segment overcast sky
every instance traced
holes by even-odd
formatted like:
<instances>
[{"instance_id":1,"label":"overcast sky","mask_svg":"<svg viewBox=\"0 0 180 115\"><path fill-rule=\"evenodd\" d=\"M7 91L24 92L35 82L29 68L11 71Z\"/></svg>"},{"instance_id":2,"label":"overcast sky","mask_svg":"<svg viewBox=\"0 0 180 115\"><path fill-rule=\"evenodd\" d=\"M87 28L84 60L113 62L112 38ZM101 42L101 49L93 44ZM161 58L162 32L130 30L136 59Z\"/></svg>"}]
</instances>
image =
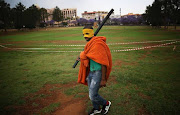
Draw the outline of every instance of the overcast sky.
<instances>
[{"instance_id":1,"label":"overcast sky","mask_svg":"<svg viewBox=\"0 0 180 115\"><path fill-rule=\"evenodd\" d=\"M121 9L121 15L124 15L128 13L141 14L145 12L146 6L150 5L152 4L154 0L4 0L8 3L10 3L11 8L14 7L20 2L24 5L27 7L25 8L27 8L33 4L35 4L39 5L40 8L49 8L47 9L55 8L57 5L60 9L67 8L77 8L77 15L81 17L81 13L82 13L85 11L91 12L94 11L110 11L111 8L114 8L115 15L119 15L120 13L120 7Z\"/></svg>"}]
</instances>

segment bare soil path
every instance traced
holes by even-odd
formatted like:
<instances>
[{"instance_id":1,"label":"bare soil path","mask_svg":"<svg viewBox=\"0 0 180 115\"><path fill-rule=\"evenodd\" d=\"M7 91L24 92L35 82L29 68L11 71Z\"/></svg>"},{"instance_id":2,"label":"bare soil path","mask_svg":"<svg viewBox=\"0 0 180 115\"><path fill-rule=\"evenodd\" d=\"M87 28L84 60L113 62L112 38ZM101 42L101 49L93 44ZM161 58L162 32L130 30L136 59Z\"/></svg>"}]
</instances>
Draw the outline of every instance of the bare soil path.
<instances>
[{"instance_id":1,"label":"bare soil path","mask_svg":"<svg viewBox=\"0 0 180 115\"><path fill-rule=\"evenodd\" d=\"M25 98L26 102L24 105L18 106L10 106L5 109L15 108L16 112L12 114L23 115L31 115L35 114L52 115L84 115L88 114L86 112L88 98L88 94L84 93L80 94L85 96L81 97L74 97L74 95L67 95L63 93L65 89L71 88L74 86L79 85L76 83L71 83L67 84L63 84L65 85L57 84L47 84L41 89L37 92L32 94L28 94ZM43 113L42 109L54 103L60 103L60 106L56 108L55 109L53 112L47 113Z\"/></svg>"}]
</instances>

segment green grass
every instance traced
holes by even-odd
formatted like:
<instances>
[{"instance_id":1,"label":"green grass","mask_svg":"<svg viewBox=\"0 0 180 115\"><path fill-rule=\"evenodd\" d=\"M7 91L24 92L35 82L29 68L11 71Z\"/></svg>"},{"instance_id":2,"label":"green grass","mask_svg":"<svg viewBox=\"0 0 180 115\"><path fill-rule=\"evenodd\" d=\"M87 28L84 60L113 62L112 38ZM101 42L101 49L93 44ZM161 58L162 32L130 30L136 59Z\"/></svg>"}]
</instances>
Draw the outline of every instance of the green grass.
<instances>
[{"instance_id":1,"label":"green grass","mask_svg":"<svg viewBox=\"0 0 180 115\"><path fill-rule=\"evenodd\" d=\"M180 75L180 51L179 42L175 44L177 47L175 51L172 50L174 46L160 48L156 48L136 51L124 52L112 52L113 66L111 76L115 78L114 83L108 82L107 87L100 90L100 94L107 99L112 101L112 105L110 113L112 115L152 114L158 115L163 114L179 114L180 107L179 102L180 95L179 91ZM0 46L0 113L5 114L7 113L4 108L11 105L20 105L28 103L24 98L26 95L34 93L38 91L46 84L66 84L77 81L77 79L79 68L79 64L74 70L72 67L76 58L80 53L46 53L40 52L32 53L17 51L5 51ZM40 30L32 32L21 32L9 33L6 35L0 35L0 44L13 44L4 46L9 47L26 47L33 48L37 47L44 48L60 48L58 49L49 49L54 51L63 50L80 50L84 49L81 47L38 46L41 44L51 45L56 43L50 41L56 40L63 41L61 44L85 44L83 37L82 39L81 31L82 27L75 28L59 28L44 30ZM153 29L148 27L114 26L105 26L99 34L99 36L107 36L107 43L122 42L147 41L161 40L180 39L180 33L176 31L168 31L161 29ZM67 95L73 95L77 98L85 98L81 93L88 93L87 86L79 85L74 86L76 87L64 88L64 93ZM119 49L127 49L122 47L140 47L157 44L162 44L160 43L153 43L149 44L138 44L122 45L110 46L110 50ZM57 103L53 103L41 110L42 113L49 114L53 112L61 104ZM36 98L43 98L49 95L39 94ZM38 103L33 103L32 106L39 106ZM88 108L90 108L90 101L89 101ZM10 108L10 111L15 111ZM72 49L74 48L81 48L79 49ZM50 90L56 90L55 88ZM50 42L43 42L48 41Z\"/></svg>"},{"instance_id":2,"label":"green grass","mask_svg":"<svg viewBox=\"0 0 180 115\"><path fill-rule=\"evenodd\" d=\"M174 52L167 50L165 52L161 52L157 50L153 50L145 59L138 59L142 55L147 52L142 51L138 51L141 55L135 57L135 52L131 52L125 53L121 56L119 60L128 63L137 63L135 64L127 64L122 65L120 69L115 69L111 75L116 76L118 83L109 87L109 93L107 97L110 100L115 99L111 101L114 103L113 110L116 114L138 114L138 109L142 108L146 108L147 114L178 114L179 106L178 100L179 96L178 87L179 89L179 78L180 74L179 69L180 62L179 58L179 54L175 54ZM101 92L105 95L107 95L107 88L106 91L104 90ZM130 55L124 60L124 55ZM122 111L119 111L120 107L123 107ZM113 92L119 92L117 93L112 93ZM134 57L134 59L131 58Z\"/></svg>"},{"instance_id":3,"label":"green grass","mask_svg":"<svg viewBox=\"0 0 180 115\"><path fill-rule=\"evenodd\" d=\"M42 114L50 114L50 113L55 111L55 109L57 109L60 105L60 103L53 103L48 106L43 108L41 111Z\"/></svg>"},{"instance_id":4,"label":"green grass","mask_svg":"<svg viewBox=\"0 0 180 115\"><path fill-rule=\"evenodd\" d=\"M0 97L1 108L8 105L15 104L24 104L26 100L22 100L25 94L33 93L37 91L46 84L53 84L58 83L63 84L71 82L76 80L77 73L78 69L72 69L71 64L74 63L73 56L79 54L46 54L42 53L42 54L37 53L31 54L33 53L13 52L1 52L0 66L1 65L2 65L0 70L1 82L0 86L1 90ZM68 58L70 58L69 61L68 60L67 62Z\"/></svg>"},{"instance_id":5,"label":"green grass","mask_svg":"<svg viewBox=\"0 0 180 115\"><path fill-rule=\"evenodd\" d=\"M69 34L73 34L74 35L73 40L79 40L81 37L82 39L81 28L64 28L50 29L48 28L47 30L28 32L20 32L14 33L17 35L13 35L3 36L0 38L1 40L16 41L34 41L51 40L72 40L72 36Z\"/></svg>"}]
</instances>

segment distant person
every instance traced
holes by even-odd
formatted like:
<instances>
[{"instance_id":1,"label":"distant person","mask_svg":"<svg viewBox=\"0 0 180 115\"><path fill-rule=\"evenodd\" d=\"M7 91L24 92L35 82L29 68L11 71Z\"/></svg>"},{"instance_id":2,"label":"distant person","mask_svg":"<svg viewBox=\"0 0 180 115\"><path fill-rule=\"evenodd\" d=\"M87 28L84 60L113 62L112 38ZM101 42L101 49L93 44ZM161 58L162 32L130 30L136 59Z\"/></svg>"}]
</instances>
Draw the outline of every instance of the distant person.
<instances>
[{"instance_id":1,"label":"distant person","mask_svg":"<svg viewBox=\"0 0 180 115\"><path fill-rule=\"evenodd\" d=\"M79 73L78 78L78 83L81 83L85 85L88 85L89 89L89 97L92 102L93 106L93 109L87 114L90 115L94 115L98 113L105 114L107 114L111 105L111 102L106 100L99 95L98 92L100 87L105 87L111 71L112 65L112 61L111 54L109 48L106 43L106 38L102 36L96 37L95 35L94 37L94 32L92 26L85 26L83 29L83 35L87 43L85 47L83 52L81 52L80 57L80 61L81 61Z\"/></svg>"}]
</instances>

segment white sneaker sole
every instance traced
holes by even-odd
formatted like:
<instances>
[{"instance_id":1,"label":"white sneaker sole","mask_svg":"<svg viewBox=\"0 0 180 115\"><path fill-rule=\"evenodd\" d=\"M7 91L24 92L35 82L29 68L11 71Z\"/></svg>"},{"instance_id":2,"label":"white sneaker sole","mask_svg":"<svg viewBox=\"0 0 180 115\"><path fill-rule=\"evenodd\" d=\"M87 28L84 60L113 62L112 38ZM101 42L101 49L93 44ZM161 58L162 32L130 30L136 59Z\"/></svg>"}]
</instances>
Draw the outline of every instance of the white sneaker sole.
<instances>
[{"instance_id":1,"label":"white sneaker sole","mask_svg":"<svg viewBox=\"0 0 180 115\"><path fill-rule=\"evenodd\" d=\"M108 101L109 102L109 106L108 106L104 109L107 111L103 114L107 114L111 105L111 103L112 102Z\"/></svg>"},{"instance_id":2,"label":"white sneaker sole","mask_svg":"<svg viewBox=\"0 0 180 115\"><path fill-rule=\"evenodd\" d=\"M102 110L98 111L94 111L96 112L89 115L94 115L100 113L101 113Z\"/></svg>"}]
</instances>

